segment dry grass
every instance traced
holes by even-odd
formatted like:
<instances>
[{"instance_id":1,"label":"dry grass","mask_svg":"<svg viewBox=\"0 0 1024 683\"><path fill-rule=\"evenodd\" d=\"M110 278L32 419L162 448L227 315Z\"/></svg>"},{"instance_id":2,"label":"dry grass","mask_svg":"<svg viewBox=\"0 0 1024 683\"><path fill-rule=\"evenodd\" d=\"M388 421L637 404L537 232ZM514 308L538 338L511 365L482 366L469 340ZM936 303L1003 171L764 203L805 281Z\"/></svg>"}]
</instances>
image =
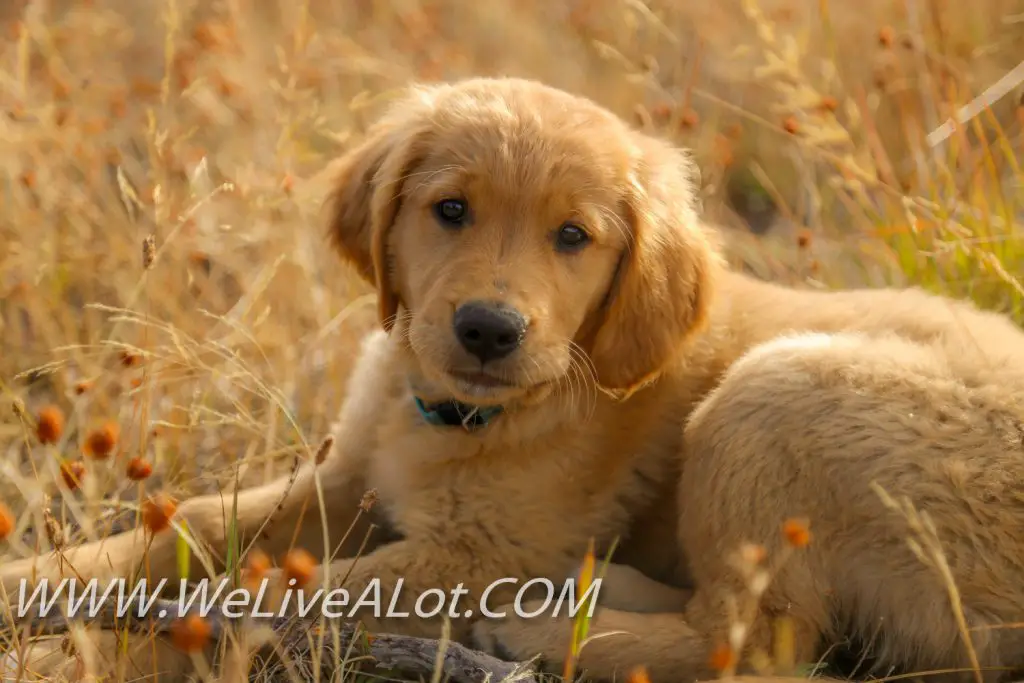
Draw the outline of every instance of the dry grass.
<instances>
[{"instance_id":1,"label":"dry grass","mask_svg":"<svg viewBox=\"0 0 1024 683\"><path fill-rule=\"evenodd\" d=\"M500 74L530 76L582 93L695 151L702 168L706 215L727 228L736 262L765 277L811 286L915 284L975 300L1024 320L1022 208L1022 92L1019 86L934 148L924 136L1017 64L1024 31L1024 1L862 0L852 3L734 0L710 3L627 0L518 0L511 2L308 0L298 2L134 0L10 2L1 4L0 137L3 141L0 228L0 498L17 516L7 548L17 556L109 533L114 526L135 523L142 497L160 491L179 498L229 484L263 481L312 456L337 411L355 340L375 323L370 292L324 248L321 170L358 137L389 93L410 80Z\"/></svg>"}]
</instances>

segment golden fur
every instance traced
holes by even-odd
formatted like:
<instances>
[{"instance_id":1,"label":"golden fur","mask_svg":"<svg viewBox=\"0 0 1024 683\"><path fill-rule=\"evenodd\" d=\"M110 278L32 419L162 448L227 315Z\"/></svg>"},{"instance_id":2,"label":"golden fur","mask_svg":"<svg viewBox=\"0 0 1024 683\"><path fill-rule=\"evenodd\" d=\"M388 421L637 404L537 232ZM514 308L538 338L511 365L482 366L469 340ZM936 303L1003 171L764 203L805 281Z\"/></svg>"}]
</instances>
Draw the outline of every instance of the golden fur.
<instances>
[{"instance_id":1,"label":"golden fur","mask_svg":"<svg viewBox=\"0 0 1024 683\"><path fill-rule=\"evenodd\" d=\"M715 234L702 224L695 209L694 167L685 154L636 131L588 100L516 78L475 80L412 89L336 167L330 235L342 255L378 288L382 328L365 341L337 426L335 447L323 464L304 464L293 484L284 479L237 494L238 530L250 540L281 503L258 546L278 558L293 542L325 558L356 518L363 492L376 488L375 517L363 516L327 569L355 596L376 576L387 591L404 578L399 609L410 612L418 592L463 586L462 608L478 610L481 592L500 577L563 579L574 574L591 538L600 555L621 538L591 633L629 631L588 643L580 664L594 676L611 678L643 664L657 682L712 677L708 656L729 630L728 595L743 588L729 559L745 543L762 544L771 559L782 550L781 524L790 517L810 520L813 542L790 558L767 589L749 638L752 647L771 649L770 619L786 613L795 627L797 657L812 662L823 647L848 633L870 639L882 623L878 661L911 670L964 666L969 662L943 577L911 552L907 521L882 506L871 482L927 511L941 540L971 628L1024 619L1024 335L1003 317L915 290L799 291L754 280L725 268ZM564 619L454 619L452 637L523 659L539 654L557 671L568 648L569 626ZM453 311L469 300L495 300L520 311L528 326L520 348L482 369L452 334ZM124 576L139 566L147 538L138 530L66 552L80 576ZM209 571L221 572L232 493L185 500L177 515L213 550ZM506 411L478 432L425 424L412 396L431 402L453 398L481 406L502 404ZM1011 629L971 632L981 666L1024 665L1024 637ZM11 593L24 576L57 577L55 558L37 557L0 565L1 584ZM156 533L148 550L148 576L175 578L175 532ZM441 621L359 615L371 630L437 636ZM451 196L469 202L467 225L442 226L430 207ZM571 253L555 248L555 234L567 220L587 230L591 242ZM391 531L352 561L370 520ZM491 610L514 596L514 587L489 595Z\"/></svg>"}]
</instances>

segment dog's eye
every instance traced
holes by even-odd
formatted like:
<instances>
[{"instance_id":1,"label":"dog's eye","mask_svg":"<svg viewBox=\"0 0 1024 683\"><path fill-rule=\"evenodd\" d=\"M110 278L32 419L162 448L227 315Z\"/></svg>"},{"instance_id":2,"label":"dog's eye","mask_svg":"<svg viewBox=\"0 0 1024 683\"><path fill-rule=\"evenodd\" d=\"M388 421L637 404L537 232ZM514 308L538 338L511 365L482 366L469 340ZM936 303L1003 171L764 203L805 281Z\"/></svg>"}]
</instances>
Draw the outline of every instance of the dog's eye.
<instances>
[{"instance_id":1,"label":"dog's eye","mask_svg":"<svg viewBox=\"0 0 1024 683\"><path fill-rule=\"evenodd\" d=\"M564 223L557 232L556 241L557 247L563 251L574 251L583 247L590 240L589 236L584 229L577 225L570 223Z\"/></svg>"},{"instance_id":2,"label":"dog's eye","mask_svg":"<svg viewBox=\"0 0 1024 683\"><path fill-rule=\"evenodd\" d=\"M461 226L465 220L467 211L465 202L455 199L445 199L434 204L433 209L435 216L442 222L452 226Z\"/></svg>"}]
</instances>

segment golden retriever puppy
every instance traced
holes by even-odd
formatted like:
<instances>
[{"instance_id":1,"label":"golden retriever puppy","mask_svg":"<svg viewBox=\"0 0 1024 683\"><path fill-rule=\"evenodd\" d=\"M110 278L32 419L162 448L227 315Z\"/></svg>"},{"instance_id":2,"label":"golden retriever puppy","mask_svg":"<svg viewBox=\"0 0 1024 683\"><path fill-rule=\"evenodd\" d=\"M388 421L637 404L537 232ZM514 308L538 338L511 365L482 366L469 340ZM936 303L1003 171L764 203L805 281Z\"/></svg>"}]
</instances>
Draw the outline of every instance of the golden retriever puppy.
<instances>
[{"instance_id":1,"label":"golden retriever puppy","mask_svg":"<svg viewBox=\"0 0 1024 683\"><path fill-rule=\"evenodd\" d=\"M598 678L620 677L639 663L659 682L712 677L709 656L730 631L730 595L744 587L729 559L745 543L759 543L774 558L784 520L801 516L811 521L814 541L778 569L748 634L749 647L771 647L771 618L785 613L793 620L798 658L808 661L840 634L871 635L884 623L879 661L905 667L960 667L972 659L993 666L1019 662L1024 643L1012 629L972 631L973 649L963 647L958 613L971 629L1024 618L1022 455L1024 336L1002 317L917 291L801 292L759 282L726 269L714 233L702 224L695 207L695 168L684 153L641 133L586 99L528 80L484 78L411 89L336 166L330 234L340 253L377 287L382 330L366 338L336 429L336 446L322 463L306 463L294 480L183 502L176 517L211 551L195 572L223 572L229 514L242 538L279 558L294 542L324 561L308 590L341 583L351 596L347 615L378 631L435 636L449 617L452 637L524 659L540 653L554 669L568 652L570 627L564 618L516 618L513 605L530 579L572 577L591 540L600 556L619 542L592 632L629 631L586 644L580 665ZM66 551L63 565L53 557L26 558L0 566L0 585L13 594L22 579L128 576L145 563L149 579L176 578L176 528L152 535L140 530ZM871 483L927 509L959 591L954 611L945 578L907 545L908 522L881 505ZM388 532L354 558L371 520ZM378 585L381 602L356 608L359 596ZM366 490L377 491L372 516L358 514ZM436 588L449 596L431 618L414 615L437 604Z\"/></svg>"}]
</instances>

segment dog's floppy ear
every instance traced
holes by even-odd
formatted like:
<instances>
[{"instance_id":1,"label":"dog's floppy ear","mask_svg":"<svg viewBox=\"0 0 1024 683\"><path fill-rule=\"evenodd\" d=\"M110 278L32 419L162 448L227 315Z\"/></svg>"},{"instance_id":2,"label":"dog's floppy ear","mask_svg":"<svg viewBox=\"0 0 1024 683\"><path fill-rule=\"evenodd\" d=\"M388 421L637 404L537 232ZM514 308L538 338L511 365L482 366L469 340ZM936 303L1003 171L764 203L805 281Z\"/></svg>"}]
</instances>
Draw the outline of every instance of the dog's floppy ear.
<instances>
[{"instance_id":1,"label":"dog's floppy ear","mask_svg":"<svg viewBox=\"0 0 1024 683\"><path fill-rule=\"evenodd\" d=\"M624 201L630 240L620 262L589 349L600 386L628 394L654 378L694 332L703 325L709 306L715 272L720 262L716 246L697 216L694 183L697 176L696 168L684 153L656 140L638 136L641 154L633 169Z\"/></svg>"},{"instance_id":2,"label":"dog's floppy ear","mask_svg":"<svg viewBox=\"0 0 1024 683\"><path fill-rule=\"evenodd\" d=\"M377 288L380 321L385 330L391 330L399 303L399 296L393 285L387 247L389 231L400 207L404 182L424 152L424 138L427 131L422 101L414 104L403 102L369 130L365 139L335 162L331 171L333 188L327 202L330 211L329 240L345 260L354 266L362 277ZM402 104L413 104L403 108Z\"/></svg>"}]
</instances>

